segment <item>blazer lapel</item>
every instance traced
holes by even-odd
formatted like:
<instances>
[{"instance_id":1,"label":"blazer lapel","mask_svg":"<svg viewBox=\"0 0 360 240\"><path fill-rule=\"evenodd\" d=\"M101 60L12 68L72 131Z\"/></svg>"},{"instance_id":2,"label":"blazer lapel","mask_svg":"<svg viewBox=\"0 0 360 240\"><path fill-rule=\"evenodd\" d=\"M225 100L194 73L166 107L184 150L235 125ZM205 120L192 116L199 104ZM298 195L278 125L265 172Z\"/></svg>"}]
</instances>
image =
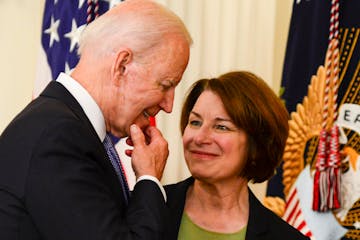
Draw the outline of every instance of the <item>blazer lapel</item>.
<instances>
[{"instance_id":1,"label":"blazer lapel","mask_svg":"<svg viewBox=\"0 0 360 240\"><path fill-rule=\"evenodd\" d=\"M249 218L248 222L246 235L245 239L262 239L261 235L262 236L266 237L266 233L269 229L269 225L268 220L264 215L263 206L249 188L249 205L250 209L249 214Z\"/></svg>"},{"instance_id":2,"label":"blazer lapel","mask_svg":"<svg viewBox=\"0 0 360 240\"><path fill-rule=\"evenodd\" d=\"M167 226L165 235L167 239L177 239L179 229L184 208L187 190L192 183L193 185L194 179L191 177L177 184L170 185L165 187L167 193L168 201L168 206L169 210L168 212L169 216L167 218Z\"/></svg>"}]
</instances>

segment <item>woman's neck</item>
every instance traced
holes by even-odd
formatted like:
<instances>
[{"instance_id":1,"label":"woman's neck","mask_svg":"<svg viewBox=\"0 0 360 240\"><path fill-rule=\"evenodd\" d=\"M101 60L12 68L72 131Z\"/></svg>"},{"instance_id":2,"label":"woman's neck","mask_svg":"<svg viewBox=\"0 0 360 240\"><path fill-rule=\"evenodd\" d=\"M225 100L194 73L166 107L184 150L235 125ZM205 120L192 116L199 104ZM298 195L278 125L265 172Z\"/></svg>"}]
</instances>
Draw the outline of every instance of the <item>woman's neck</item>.
<instances>
[{"instance_id":1,"label":"woman's neck","mask_svg":"<svg viewBox=\"0 0 360 240\"><path fill-rule=\"evenodd\" d=\"M239 178L233 181L224 183L217 183L215 184L202 182L198 180L195 180L194 185L189 188L186 198L185 211L192 221L196 224L205 229L216 232L232 233L237 231L244 227L247 223L249 212L248 192L247 181Z\"/></svg>"}]
</instances>

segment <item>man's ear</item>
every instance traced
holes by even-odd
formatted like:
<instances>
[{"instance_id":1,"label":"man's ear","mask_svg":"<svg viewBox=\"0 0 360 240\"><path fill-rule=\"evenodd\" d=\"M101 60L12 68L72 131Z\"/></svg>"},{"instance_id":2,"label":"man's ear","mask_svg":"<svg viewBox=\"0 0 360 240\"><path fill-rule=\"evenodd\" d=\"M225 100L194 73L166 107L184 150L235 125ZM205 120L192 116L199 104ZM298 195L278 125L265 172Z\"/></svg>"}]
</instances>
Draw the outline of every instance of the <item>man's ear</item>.
<instances>
[{"instance_id":1,"label":"man's ear","mask_svg":"<svg viewBox=\"0 0 360 240\"><path fill-rule=\"evenodd\" d=\"M127 73L127 64L131 61L132 57L132 51L129 49L123 49L118 52L117 53L116 55L114 64L112 66L112 70L111 70L113 78L116 82L116 83L114 84L119 85L119 81L121 77Z\"/></svg>"}]
</instances>

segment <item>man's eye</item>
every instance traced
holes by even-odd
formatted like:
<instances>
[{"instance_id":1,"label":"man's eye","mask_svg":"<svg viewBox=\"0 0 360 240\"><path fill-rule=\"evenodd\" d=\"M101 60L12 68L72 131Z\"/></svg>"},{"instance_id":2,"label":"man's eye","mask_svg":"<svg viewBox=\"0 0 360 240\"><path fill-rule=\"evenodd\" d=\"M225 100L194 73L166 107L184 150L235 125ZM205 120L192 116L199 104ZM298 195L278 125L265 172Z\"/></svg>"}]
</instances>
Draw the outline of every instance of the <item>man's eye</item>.
<instances>
[{"instance_id":1,"label":"man's eye","mask_svg":"<svg viewBox=\"0 0 360 240\"><path fill-rule=\"evenodd\" d=\"M163 82L159 83L160 87L161 87L162 91L166 91L170 89L174 86L173 82L169 81L161 81Z\"/></svg>"},{"instance_id":2,"label":"man's eye","mask_svg":"<svg viewBox=\"0 0 360 240\"><path fill-rule=\"evenodd\" d=\"M165 91L169 90L172 86L173 85L167 84L161 84L161 87L163 91Z\"/></svg>"}]
</instances>

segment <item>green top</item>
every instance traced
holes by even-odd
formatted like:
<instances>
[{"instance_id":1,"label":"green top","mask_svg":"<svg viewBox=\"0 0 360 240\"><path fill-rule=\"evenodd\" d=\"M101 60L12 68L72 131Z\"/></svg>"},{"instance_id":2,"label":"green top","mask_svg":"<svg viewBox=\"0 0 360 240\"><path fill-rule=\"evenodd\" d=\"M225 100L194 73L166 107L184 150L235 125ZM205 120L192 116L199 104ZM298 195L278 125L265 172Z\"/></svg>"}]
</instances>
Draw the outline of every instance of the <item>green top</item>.
<instances>
[{"instance_id":1,"label":"green top","mask_svg":"<svg viewBox=\"0 0 360 240\"><path fill-rule=\"evenodd\" d=\"M244 227L240 230L234 233L221 233L209 231L202 228L193 223L186 213L184 212L182 216L178 237L178 240L193 240L191 239L198 240L202 239L211 240L245 240L246 230L246 226Z\"/></svg>"}]
</instances>

